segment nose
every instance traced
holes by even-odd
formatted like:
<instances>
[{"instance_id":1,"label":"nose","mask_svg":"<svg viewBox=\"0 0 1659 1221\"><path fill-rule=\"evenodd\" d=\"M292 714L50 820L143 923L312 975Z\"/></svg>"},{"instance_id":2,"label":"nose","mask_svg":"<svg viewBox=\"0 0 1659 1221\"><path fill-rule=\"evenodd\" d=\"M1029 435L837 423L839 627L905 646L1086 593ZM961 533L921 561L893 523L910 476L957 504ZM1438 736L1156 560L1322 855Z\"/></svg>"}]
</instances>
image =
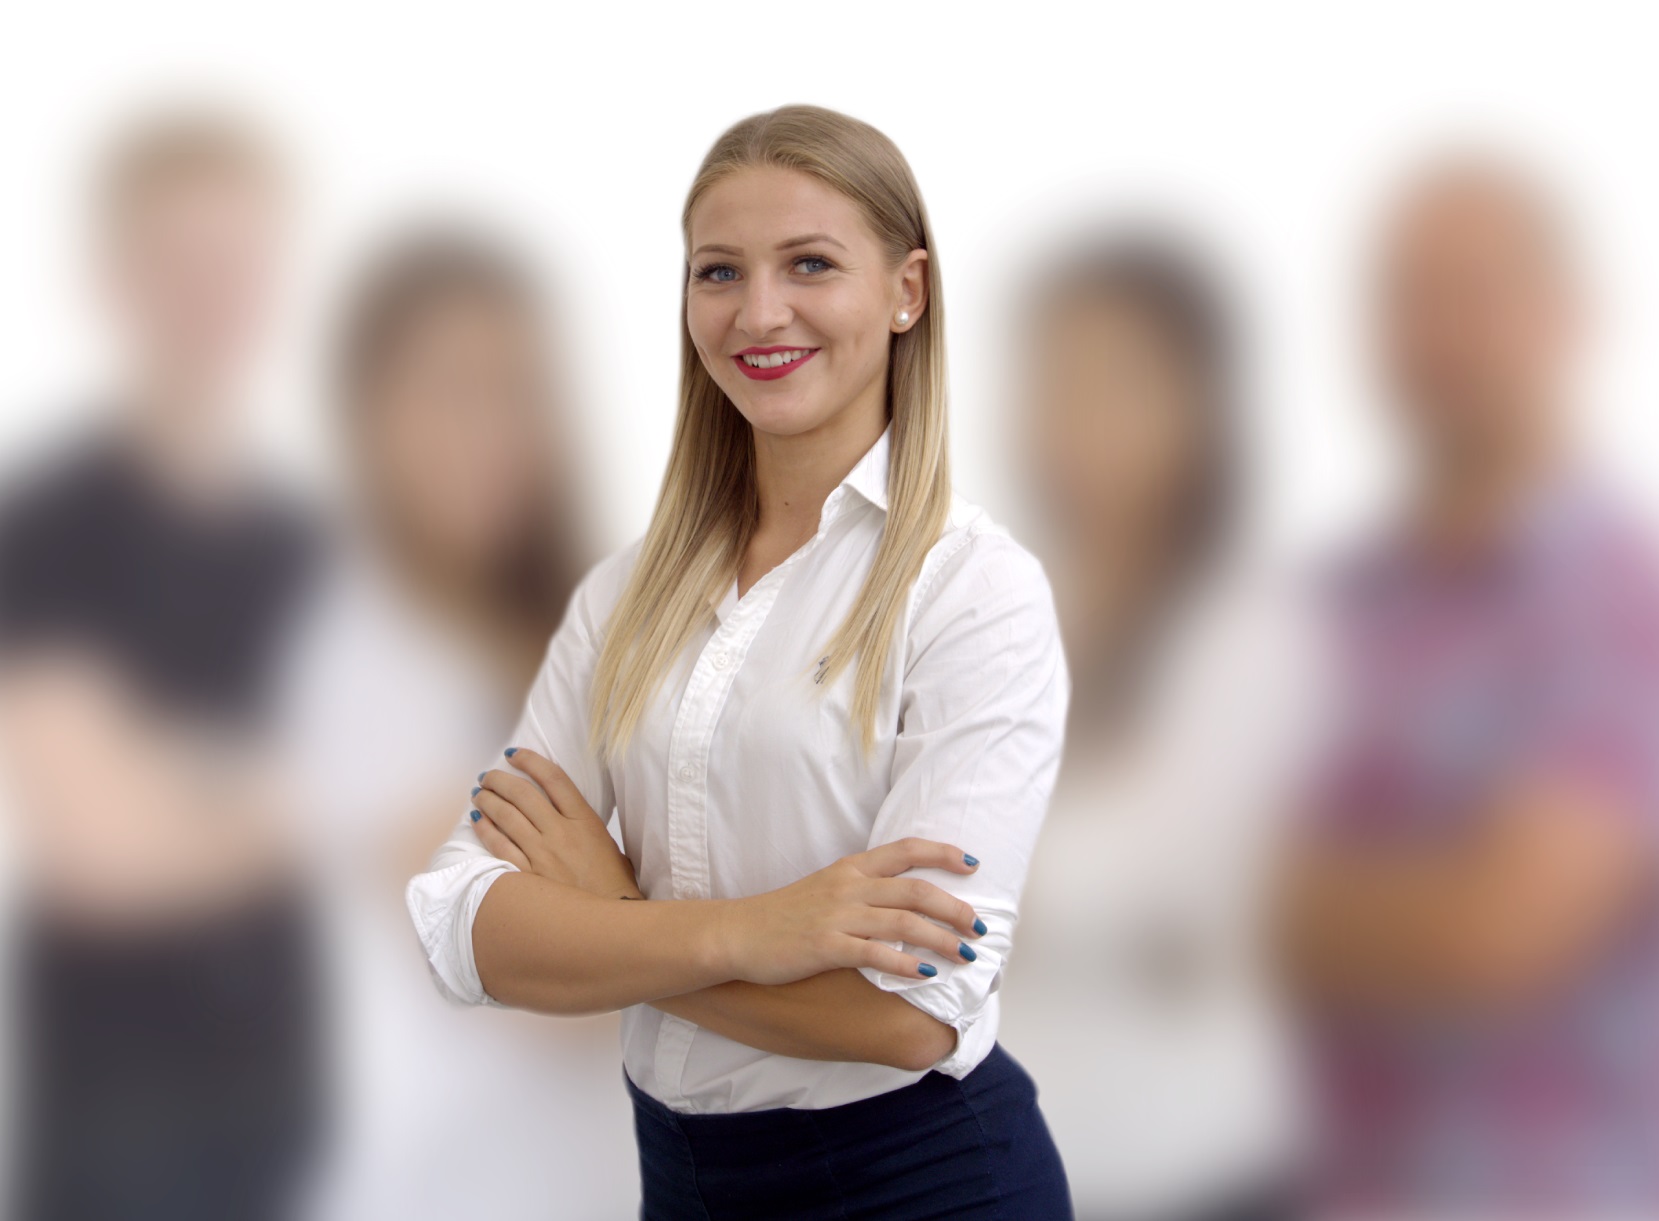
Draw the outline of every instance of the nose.
<instances>
[{"instance_id":1,"label":"nose","mask_svg":"<svg viewBox=\"0 0 1659 1221\"><path fill-rule=\"evenodd\" d=\"M789 302L786 286L779 284L770 275L756 275L745 282L743 296L736 321L738 326L745 334L759 341L787 326L793 318L793 310Z\"/></svg>"}]
</instances>

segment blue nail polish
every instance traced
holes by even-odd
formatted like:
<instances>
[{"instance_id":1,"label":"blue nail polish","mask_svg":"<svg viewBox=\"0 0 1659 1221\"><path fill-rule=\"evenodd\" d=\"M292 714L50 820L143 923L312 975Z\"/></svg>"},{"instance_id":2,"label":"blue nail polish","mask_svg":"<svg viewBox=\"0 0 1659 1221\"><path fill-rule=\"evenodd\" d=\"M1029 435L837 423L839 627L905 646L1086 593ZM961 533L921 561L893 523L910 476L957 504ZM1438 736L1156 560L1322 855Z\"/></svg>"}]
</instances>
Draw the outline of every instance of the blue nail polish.
<instances>
[{"instance_id":1,"label":"blue nail polish","mask_svg":"<svg viewBox=\"0 0 1659 1221\"><path fill-rule=\"evenodd\" d=\"M988 930L983 920L976 917L973 923L972 927L975 933L984 936Z\"/></svg>"},{"instance_id":2,"label":"blue nail polish","mask_svg":"<svg viewBox=\"0 0 1659 1221\"><path fill-rule=\"evenodd\" d=\"M515 747L509 747L504 752L505 757L510 758L516 753L519 748Z\"/></svg>"},{"instance_id":3,"label":"blue nail polish","mask_svg":"<svg viewBox=\"0 0 1659 1221\"><path fill-rule=\"evenodd\" d=\"M929 963L921 963L918 968L918 973L924 977L934 977L937 973L937 969Z\"/></svg>"},{"instance_id":4,"label":"blue nail polish","mask_svg":"<svg viewBox=\"0 0 1659 1221\"><path fill-rule=\"evenodd\" d=\"M470 811L470 817L473 822L477 822L481 817L481 812L475 808Z\"/></svg>"},{"instance_id":5,"label":"blue nail polish","mask_svg":"<svg viewBox=\"0 0 1659 1221\"><path fill-rule=\"evenodd\" d=\"M482 784L484 782L486 774L485 772L480 772L477 777L478 784Z\"/></svg>"},{"instance_id":6,"label":"blue nail polish","mask_svg":"<svg viewBox=\"0 0 1659 1221\"><path fill-rule=\"evenodd\" d=\"M977 953L965 943L960 943L958 952L962 958L971 962L977 960Z\"/></svg>"},{"instance_id":7,"label":"blue nail polish","mask_svg":"<svg viewBox=\"0 0 1659 1221\"><path fill-rule=\"evenodd\" d=\"M471 796L475 797L482 791L480 787L474 786L471 791Z\"/></svg>"},{"instance_id":8,"label":"blue nail polish","mask_svg":"<svg viewBox=\"0 0 1659 1221\"><path fill-rule=\"evenodd\" d=\"M979 863L978 859L972 855L964 854L963 859L964 863L970 867L977 866Z\"/></svg>"}]
</instances>

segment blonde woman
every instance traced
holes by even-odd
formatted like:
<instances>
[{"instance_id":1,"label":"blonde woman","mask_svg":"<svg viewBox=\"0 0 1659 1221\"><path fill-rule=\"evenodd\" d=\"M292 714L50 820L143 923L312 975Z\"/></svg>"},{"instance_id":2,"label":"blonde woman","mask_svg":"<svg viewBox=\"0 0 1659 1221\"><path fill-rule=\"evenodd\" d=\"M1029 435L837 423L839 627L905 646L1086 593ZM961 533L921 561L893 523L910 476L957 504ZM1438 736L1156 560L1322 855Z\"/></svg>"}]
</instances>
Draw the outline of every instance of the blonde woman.
<instances>
[{"instance_id":1,"label":"blonde woman","mask_svg":"<svg viewBox=\"0 0 1659 1221\"><path fill-rule=\"evenodd\" d=\"M1038 562L949 485L941 281L926 213L907 162L881 132L833 111L796 105L746 119L721 136L703 162L686 201L681 397L669 466L648 532L583 578L551 643L502 765L480 776L471 812L408 891L409 907L440 987L461 1000L567 1014L622 1009L625 1084L634 1103L645 1218L830 1217L1070 1218L1065 1176L1027 1074L997 1046L997 987L1010 947L1023 880L1058 767L1069 688L1049 586ZM614 809L622 850L606 828Z\"/></svg>"}]
</instances>

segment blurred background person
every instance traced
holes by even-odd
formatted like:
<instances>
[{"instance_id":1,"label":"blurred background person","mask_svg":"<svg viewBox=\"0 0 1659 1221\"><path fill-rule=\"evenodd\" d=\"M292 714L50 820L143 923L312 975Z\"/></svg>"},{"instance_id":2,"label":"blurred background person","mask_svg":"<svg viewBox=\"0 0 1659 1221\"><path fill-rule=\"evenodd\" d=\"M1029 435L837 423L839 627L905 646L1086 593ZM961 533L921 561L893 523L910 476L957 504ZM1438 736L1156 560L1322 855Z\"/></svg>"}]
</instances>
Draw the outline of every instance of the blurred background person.
<instances>
[{"instance_id":1,"label":"blurred background person","mask_svg":"<svg viewBox=\"0 0 1659 1221\"><path fill-rule=\"evenodd\" d=\"M1345 682L1338 740L1289 893L1293 960L1316 1007L1314 1064L1321 1102L1319 1182L1330 1205L1371 1215L1618 1217L1659 1215L1659 932L1653 904L1655 834L1659 829L1659 576L1650 539L1573 443L1574 374L1583 328L1582 285L1558 207L1518 169L1481 155L1439 161L1410 183L1387 224L1377 271L1378 346L1410 458L1410 488L1393 522L1341 564L1331 597Z\"/></svg>"},{"instance_id":2,"label":"blurred background person","mask_svg":"<svg viewBox=\"0 0 1659 1221\"><path fill-rule=\"evenodd\" d=\"M1003 995L1009 1046L1029 1065L1067 1165L1079 1218L1265 1218L1292 1215L1298 1132L1291 1058L1265 951L1270 870L1304 744L1316 674L1303 650L1295 589L1248 539L1235 322L1209 270L1180 243L1149 233L1074 242L1039 282L1019 332L1026 382L1017 419L1042 556L1055 588L1075 688L1061 777L1032 867L1021 947Z\"/></svg>"},{"instance_id":3,"label":"blurred background person","mask_svg":"<svg viewBox=\"0 0 1659 1221\"><path fill-rule=\"evenodd\" d=\"M276 1217L315 1138L320 1097L314 944L269 747L273 668L315 554L312 526L261 465L243 432L243 379L265 325L283 249L286 203L276 158L261 135L230 115L207 107L148 113L119 138L103 167L95 234L103 290L123 342L125 380L105 392L99 421L29 469L0 505L0 739L26 862L10 984L20 1096L13 1110L14 1215L25 1219Z\"/></svg>"},{"instance_id":4,"label":"blurred background person","mask_svg":"<svg viewBox=\"0 0 1659 1221\"><path fill-rule=\"evenodd\" d=\"M615 1073L616 1016L552 1023L521 1012L454 1007L434 989L403 906L402 889L448 833L467 798L454 781L507 736L588 554L576 469L542 299L521 259L477 233L448 224L415 228L388 243L362 274L342 318L335 390L341 456L343 526L289 675L290 744L310 835L325 873L337 1025L339 1136L306 1212L314 1219L619 1218L638 1210L628 1105Z\"/></svg>"}]
</instances>

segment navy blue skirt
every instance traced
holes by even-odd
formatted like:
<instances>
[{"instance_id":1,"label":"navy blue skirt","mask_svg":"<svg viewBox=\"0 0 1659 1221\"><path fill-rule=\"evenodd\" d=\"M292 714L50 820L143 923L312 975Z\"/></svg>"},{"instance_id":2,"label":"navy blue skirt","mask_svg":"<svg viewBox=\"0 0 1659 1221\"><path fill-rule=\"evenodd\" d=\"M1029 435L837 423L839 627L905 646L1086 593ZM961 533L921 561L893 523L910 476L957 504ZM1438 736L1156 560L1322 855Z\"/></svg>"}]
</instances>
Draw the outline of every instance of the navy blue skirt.
<instances>
[{"instance_id":1,"label":"navy blue skirt","mask_svg":"<svg viewBox=\"0 0 1659 1221\"><path fill-rule=\"evenodd\" d=\"M1064 1167L1037 1104L1037 1091L1028 1073L999 1046L961 1081L934 1071L910 1086L835 1107L816 1110L785 1108L731 1114L685 1115L673 1111L626 1080L633 1104L642 1178L642 1221L814 1221L955 1219L961 1221L1068 1221L1073 1217Z\"/></svg>"}]
</instances>

